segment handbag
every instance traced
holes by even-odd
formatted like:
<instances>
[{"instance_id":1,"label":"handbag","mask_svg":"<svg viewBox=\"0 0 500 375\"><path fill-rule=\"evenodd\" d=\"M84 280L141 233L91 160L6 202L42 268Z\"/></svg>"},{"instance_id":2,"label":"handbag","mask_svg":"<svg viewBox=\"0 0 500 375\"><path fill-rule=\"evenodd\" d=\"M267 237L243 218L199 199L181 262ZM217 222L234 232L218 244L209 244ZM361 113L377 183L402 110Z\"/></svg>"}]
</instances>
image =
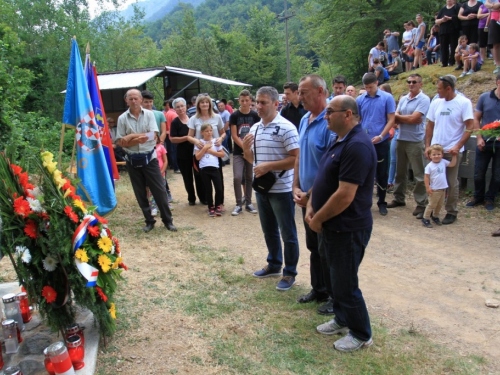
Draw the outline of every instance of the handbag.
<instances>
[{"instance_id":1,"label":"handbag","mask_svg":"<svg viewBox=\"0 0 500 375\"><path fill-rule=\"evenodd\" d=\"M267 194L271 189L275 183L277 179L275 175L271 170L265 174L259 177L254 177L252 184L253 189L257 192L261 194ZM257 165L256 141L256 139L258 128L256 131L256 135L254 138L254 155L255 165ZM279 175L281 178L286 171L286 170L283 170Z\"/></svg>"},{"instance_id":2,"label":"handbag","mask_svg":"<svg viewBox=\"0 0 500 375\"><path fill-rule=\"evenodd\" d=\"M132 167L136 168L140 168L148 165L152 158L155 149L154 149L148 153L137 153L133 154L129 153L130 154L125 154L125 159L130 163Z\"/></svg>"},{"instance_id":3,"label":"handbag","mask_svg":"<svg viewBox=\"0 0 500 375\"><path fill-rule=\"evenodd\" d=\"M222 146L222 148L224 152L224 156L221 158L223 162L225 162L229 160L230 158L230 154L226 147Z\"/></svg>"}]
</instances>

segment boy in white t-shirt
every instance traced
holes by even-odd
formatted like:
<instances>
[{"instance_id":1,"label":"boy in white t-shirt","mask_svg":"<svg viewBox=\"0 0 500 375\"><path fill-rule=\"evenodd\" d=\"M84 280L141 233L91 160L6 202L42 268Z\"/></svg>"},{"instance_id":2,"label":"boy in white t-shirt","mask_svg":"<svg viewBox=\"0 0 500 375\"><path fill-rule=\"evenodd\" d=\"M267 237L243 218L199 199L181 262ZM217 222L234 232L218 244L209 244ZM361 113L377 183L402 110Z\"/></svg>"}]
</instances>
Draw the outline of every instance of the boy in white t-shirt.
<instances>
[{"instance_id":1,"label":"boy in white t-shirt","mask_svg":"<svg viewBox=\"0 0 500 375\"><path fill-rule=\"evenodd\" d=\"M199 162L201 179L206 190L206 198L208 205L208 214L210 217L221 216L223 212L221 208L223 192L222 180L219 169L219 158L224 157L224 152L222 146L216 146L213 137L213 130L212 125L206 123L202 125L200 130L202 138L201 142L205 145L201 148L195 145L195 154L196 158ZM212 189L212 182L215 190L215 206L214 203Z\"/></svg>"},{"instance_id":2,"label":"boy in white t-shirt","mask_svg":"<svg viewBox=\"0 0 500 375\"><path fill-rule=\"evenodd\" d=\"M430 145L430 155L431 161L425 168L425 174L424 179L429 201L424 213L422 221L423 225L428 228L432 228L433 227L430 221L431 218L435 224L440 225L439 213L444 202L445 196L445 192L448 187L448 183L446 177L446 168L451 168L455 166L457 161L457 156L453 154L451 162L443 158L444 151L442 146L438 144Z\"/></svg>"}]
</instances>

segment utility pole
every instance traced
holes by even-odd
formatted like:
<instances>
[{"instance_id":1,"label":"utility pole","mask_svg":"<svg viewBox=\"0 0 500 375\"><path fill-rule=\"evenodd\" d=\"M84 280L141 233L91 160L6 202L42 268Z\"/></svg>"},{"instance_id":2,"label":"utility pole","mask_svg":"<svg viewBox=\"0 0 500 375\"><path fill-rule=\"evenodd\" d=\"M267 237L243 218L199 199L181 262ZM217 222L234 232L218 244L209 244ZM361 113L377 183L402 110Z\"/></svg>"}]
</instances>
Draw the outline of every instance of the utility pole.
<instances>
[{"instance_id":1,"label":"utility pole","mask_svg":"<svg viewBox=\"0 0 500 375\"><path fill-rule=\"evenodd\" d=\"M286 46L287 68L287 79L288 83L291 80L290 75L290 63L289 48L289 44L288 23L288 19L289 19L295 16L295 12L291 11L292 12L288 12L287 5L287 0L284 0L284 12L281 14L277 16L277 19L281 21L281 20L285 20L285 26L286 42Z\"/></svg>"}]
</instances>

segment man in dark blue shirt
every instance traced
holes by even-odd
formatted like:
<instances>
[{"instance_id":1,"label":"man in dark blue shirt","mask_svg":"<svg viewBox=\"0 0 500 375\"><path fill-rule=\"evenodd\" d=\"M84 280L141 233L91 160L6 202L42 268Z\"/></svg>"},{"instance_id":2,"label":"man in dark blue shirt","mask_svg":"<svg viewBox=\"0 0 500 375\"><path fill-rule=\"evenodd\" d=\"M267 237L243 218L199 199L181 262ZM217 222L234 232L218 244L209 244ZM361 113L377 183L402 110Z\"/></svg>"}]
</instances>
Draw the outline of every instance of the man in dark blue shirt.
<instances>
[{"instance_id":1,"label":"man in dark blue shirt","mask_svg":"<svg viewBox=\"0 0 500 375\"><path fill-rule=\"evenodd\" d=\"M373 221L371 213L373 186L377 164L377 155L371 140L359 123L358 106L353 98L344 95L334 97L327 107L325 117L328 122L328 128L338 135L336 142L331 145L320 161L318 173L314 182L308 203L305 218L311 229L321 234L326 250L326 256L332 280L334 319L317 327L319 333L330 335L344 333L348 334L333 344L336 349L345 352L354 351L373 344L369 315L358 283L357 271L364 255L365 250L371 235Z\"/></svg>"}]
</instances>

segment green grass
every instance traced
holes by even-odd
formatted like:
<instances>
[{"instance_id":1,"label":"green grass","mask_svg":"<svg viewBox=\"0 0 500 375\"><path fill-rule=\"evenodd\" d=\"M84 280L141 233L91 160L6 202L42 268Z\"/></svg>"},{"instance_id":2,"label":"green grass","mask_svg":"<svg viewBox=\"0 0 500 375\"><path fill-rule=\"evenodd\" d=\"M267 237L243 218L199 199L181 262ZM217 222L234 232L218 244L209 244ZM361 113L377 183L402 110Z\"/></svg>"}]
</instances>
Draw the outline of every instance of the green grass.
<instances>
[{"instance_id":1,"label":"green grass","mask_svg":"<svg viewBox=\"0 0 500 375\"><path fill-rule=\"evenodd\" d=\"M395 333L388 330L379 318L371 316L375 344L372 348L350 354L339 353L333 349L333 342L341 336L330 337L317 334L315 328L319 324L325 322L325 318L316 314L314 304L302 305L295 302L297 296L307 291L304 287L297 287L286 293L277 292L275 288L276 279L257 280L243 273L239 258L230 256L225 250L205 247L191 247L195 260L209 266L205 275L183 282L183 293L176 296L175 302L168 307L180 313L195 317L205 327L201 333L211 348L210 354L213 362L204 366L221 366L230 374L262 374L266 373L311 374L478 374L485 360L478 356L462 357L432 342L412 328ZM201 358L194 356L191 361L200 365Z\"/></svg>"}]
</instances>

